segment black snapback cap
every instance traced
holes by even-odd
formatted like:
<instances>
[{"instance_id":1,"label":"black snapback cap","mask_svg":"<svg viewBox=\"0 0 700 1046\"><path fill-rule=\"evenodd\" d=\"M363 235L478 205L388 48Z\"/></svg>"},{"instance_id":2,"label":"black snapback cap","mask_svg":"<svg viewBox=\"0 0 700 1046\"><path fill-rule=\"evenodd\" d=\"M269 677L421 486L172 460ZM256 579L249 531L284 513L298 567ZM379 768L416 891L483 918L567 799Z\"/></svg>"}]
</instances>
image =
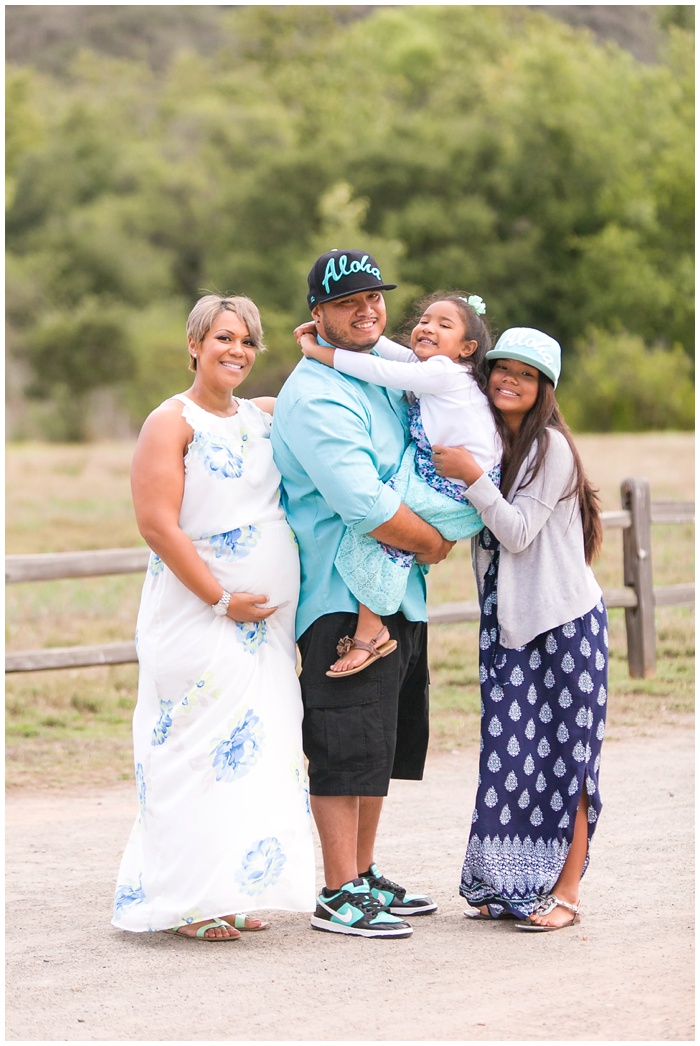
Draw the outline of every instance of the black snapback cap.
<instances>
[{"instance_id":1,"label":"black snapback cap","mask_svg":"<svg viewBox=\"0 0 700 1046\"><path fill-rule=\"evenodd\" d=\"M335 249L324 254L317 259L308 276L309 292L307 298L310 310L320 304L366 291L387 290L396 289L397 285L384 283L376 260L368 252L357 250L339 250Z\"/></svg>"}]
</instances>

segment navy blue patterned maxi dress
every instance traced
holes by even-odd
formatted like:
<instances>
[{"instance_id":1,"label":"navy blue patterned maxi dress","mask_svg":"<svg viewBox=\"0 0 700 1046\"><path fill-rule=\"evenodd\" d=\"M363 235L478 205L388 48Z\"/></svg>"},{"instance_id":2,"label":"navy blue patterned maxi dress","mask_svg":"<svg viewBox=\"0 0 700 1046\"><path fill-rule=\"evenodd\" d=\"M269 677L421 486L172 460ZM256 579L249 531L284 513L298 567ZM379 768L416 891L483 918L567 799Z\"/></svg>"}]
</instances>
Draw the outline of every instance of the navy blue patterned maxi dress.
<instances>
[{"instance_id":1,"label":"navy blue patterned maxi dress","mask_svg":"<svg viewBox=\"0 0 700 1046\"><path fill-rule=\"evenodd\" d=\"M481 750L477 796L459 891L473 907L488 905L493 916L509 913L523 919L535 908L538 897L551 891L560 874L570 848L580 796L585 788L588 801L588 836L589 846L601 809L598 779L607 705L608 618L602 599L586 614L536 637L523 647L508 649L501 646L497 614L499 543L487 528L480 535L481 545L495 552L484 580L480 629L480 677L482 701Z\"/></svg>"}]
</instances>

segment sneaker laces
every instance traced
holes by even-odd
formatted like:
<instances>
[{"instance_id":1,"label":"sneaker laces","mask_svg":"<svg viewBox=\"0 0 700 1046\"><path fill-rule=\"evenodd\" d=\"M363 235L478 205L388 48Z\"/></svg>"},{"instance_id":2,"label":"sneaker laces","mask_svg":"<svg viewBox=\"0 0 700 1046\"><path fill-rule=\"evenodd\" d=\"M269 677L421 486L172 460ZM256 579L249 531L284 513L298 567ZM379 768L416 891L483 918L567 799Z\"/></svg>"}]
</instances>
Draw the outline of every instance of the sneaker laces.
<instances>
[{"instance_id":1,"label":"sneaker laces","mask_svg":"<svg viewBox=\"0 0 700 1046\"><path fill-rule=\"evenodd\" d=\"M404 896L406 892L406 890L384 876L373 877L373 883L377 888L390 891L396 896L400 898Z\"/></svg>"},{"instance_id":2,"label":"sneaker laces","mask_svg":"<svg viewBox=\"0 0 700 1046\"><path fill-rule=\"evenodd\" d=\"M360 895L345 892L345 895L351 904L360 909L366 914L372 917L376 916L379 912L384 911L384 907L381 902L370 893L365 893Z\"/></svg>"}]
</instances>

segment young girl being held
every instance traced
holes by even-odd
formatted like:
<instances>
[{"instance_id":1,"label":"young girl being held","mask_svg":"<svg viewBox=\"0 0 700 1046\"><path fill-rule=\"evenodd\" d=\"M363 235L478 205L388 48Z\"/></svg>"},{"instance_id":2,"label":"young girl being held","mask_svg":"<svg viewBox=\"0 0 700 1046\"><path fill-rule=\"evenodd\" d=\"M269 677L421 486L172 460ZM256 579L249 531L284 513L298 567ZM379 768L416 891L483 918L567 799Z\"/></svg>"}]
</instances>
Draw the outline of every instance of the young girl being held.
<instances>
[{"instance_id":1,"label":"young girl being held","mask_svg":"<svg viewBox=\"0 0 700 1046\"><path fill-rule=\"evenodd\" d=\"M512 917L520 930L551 931L579 922L579 884L588 862L590 844L601 809L598 779L606 716L608 641L606 609L590 564L601 546L602 534L598 500L588 480L553 393L561 370L561 349L555 340L530 327L507 330L486 357L492 367L487 387L504 445L500 489L495 486L472 455L462 448L434 446L433 457L438 473L462 478L485 524L478 541L475 562L481 602L480 673L482 704L481 749L478 790L459 890L480 918Z\"/></svg>"},{"instance_id":2,"label":"young girl being held","mask_svg":"<svg viewBox=\"0 0 700 1046\"><path fill-rule=\"evenodd\" d=\"M398 471L389 483L412 510L437 528L448 541L473 536L483 528L480 517L468 500L464 480L437 475L430 453L435 442L468 446L481 466L497 483L501 444L485 393L484 357L491 346L490 333L482 317L486 307L481 297L438 292L419 303L409 349L382 336L371 353L344 350L318 344L313 323L300 326L295 333L305 355L352 377L412 393L409 420L412 439ZM359 603L358 622L354 638L344 637L338 644L339 660L332 665L328 675L336 678L356 673L397 648L381 618L399 610L415 555L380 543L348 526L334 564Z\"/></svg>"}]
</instances>

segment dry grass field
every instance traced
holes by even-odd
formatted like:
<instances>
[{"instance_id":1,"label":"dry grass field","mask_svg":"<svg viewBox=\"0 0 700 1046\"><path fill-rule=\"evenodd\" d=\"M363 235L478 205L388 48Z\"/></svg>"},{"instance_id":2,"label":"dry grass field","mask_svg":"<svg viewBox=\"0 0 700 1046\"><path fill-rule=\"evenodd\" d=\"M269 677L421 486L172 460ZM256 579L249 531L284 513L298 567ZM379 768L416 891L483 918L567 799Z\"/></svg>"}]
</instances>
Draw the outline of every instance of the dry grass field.
<instances>
[{"instance_id":1,"label":"dry grass field","mask_svg":"<svg viewBox=\"0 0 700 1046\"><path fill-rule=\"evenodd\" d=\"M136 693L136 666L117 666L9 675L6 688L7 784L32 789L103 785L131 776L130 721ZM128 476L133 446L124 442L80 445L21 444L8 446L6 458L6 553L13 554L141 546L133 517ZM133 634L141 584L139 575L12 585L6 588L6 647L8 651L130 639ZM692 710L694 693L694 617L691 608L660 607L657 611L657 671L653 680L628 679L623 610L611 610L610 738L629 728L647 730ZM618 509L620 481L629 476L648 476L654 500L692 500L694 496L694 440L692 434L657 434L578 437L577 442L592 481L600 488L603 509ZM478 733L478 678L477 625L468 624L434 626L431 631L432 741L434 748L452 750L473 742ZM654 526L652 557L656 585L688 582L694 578L694 528L688 525ZM476 598L466 542L429 574L430 603ZM622 586L621 532L608 530L596 573L603 588Z\"/></svg>"}]
</instances>

